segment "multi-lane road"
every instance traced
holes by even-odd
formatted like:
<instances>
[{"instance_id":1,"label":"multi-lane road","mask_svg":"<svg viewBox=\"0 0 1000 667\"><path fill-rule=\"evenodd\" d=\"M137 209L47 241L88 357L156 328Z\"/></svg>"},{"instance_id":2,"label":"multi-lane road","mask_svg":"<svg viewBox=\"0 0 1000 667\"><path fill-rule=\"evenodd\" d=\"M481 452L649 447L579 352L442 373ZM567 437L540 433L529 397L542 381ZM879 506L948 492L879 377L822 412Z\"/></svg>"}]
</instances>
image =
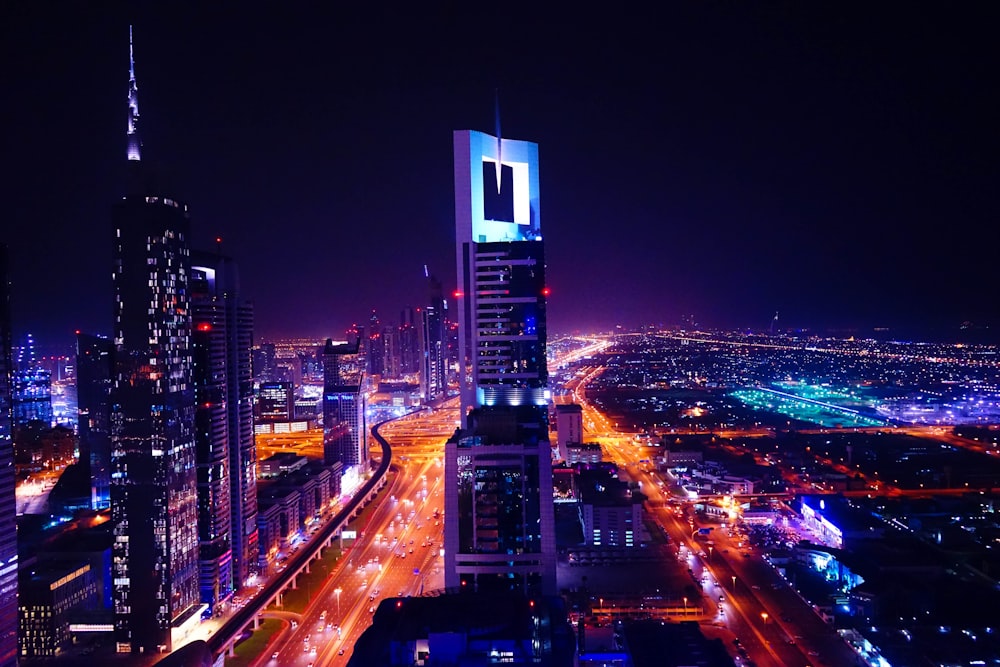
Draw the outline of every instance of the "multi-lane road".
<instances>
[{"instance_id":1,"label":"multi-lane road","mask_svg":"<svg viewBox=\"0 0 1000 667\"><path fill-rule=\"evenodd\" d=\"M258 661L258 667L346 665L354 644L370 623L375 608L386 598L419 594L443 587L442 557L443 519L443 444L454 430L458 406L448 405L441 409L401 419L382 426L381 433L391 444L394 457L393 481L386 488L355 539L346 539L344 553L303 614L286 617L290 628L279 633L268 653Z\"/></svg>"}]
</instances>

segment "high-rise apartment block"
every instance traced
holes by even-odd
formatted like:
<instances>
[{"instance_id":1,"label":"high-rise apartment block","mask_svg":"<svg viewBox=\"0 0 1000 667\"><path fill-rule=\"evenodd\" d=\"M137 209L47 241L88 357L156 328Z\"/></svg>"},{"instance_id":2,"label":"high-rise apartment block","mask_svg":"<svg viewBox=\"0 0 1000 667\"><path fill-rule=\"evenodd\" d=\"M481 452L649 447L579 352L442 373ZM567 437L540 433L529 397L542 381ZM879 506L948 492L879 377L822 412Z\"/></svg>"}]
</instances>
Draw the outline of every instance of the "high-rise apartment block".
<instances>
[{"instance_id":1,"label":"high-rise apartment block","mask_svg":"<svg viewBox=\"0 0 1000 667\"><path fill-rule=\"evenodd\" d=\"M240 299L237 268L233 259L213 253L193 252L191 274L194 367L196 444L197 449L201 600L213 607L239 587L256 568L256 453L253 432L253 393L251 367L253 307Z\"/></svg>"}]
</instances>

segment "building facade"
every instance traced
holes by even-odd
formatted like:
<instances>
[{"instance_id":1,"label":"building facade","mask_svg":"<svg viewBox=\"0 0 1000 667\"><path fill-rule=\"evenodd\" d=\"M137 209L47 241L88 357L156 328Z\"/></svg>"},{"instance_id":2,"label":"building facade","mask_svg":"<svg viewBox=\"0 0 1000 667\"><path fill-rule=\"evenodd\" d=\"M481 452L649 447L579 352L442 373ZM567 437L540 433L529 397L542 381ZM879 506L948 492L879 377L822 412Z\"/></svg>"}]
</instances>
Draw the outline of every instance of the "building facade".
<instances>
[{"instance_id":1,"label":"building facade","mask_svg":"<svg viewBox=\"0 0 1000 667\"><path fill-rule=\"evenodd\" d=\"M364 370L364 360L359 356L359 343L335 344L328 338L323 350L324 384L323 407L324 451L324 461L327 466L340 462L345 470L352 466L367 467L367 431L365 415L365 397L362 391Z\"/></svg>"},{"instance_id":2,"label":"building facade","mask_svg":"<svg viewBox=\"0 0 1000 667\"><path fill-rule=\"evenodd\" d=\"M557 448L561 459L569 461L568 445L583 443L583 409L579 404L568 403L555 405L556 418Z\"/></svg>"},{"instance_id":3,"label":"building facade","mask_svg":"<svg viewBox=\"0 0 1000 667\"><path fill-rule=\"evenodd\" d=\"M81 465L87 466L91 485L91 507L96 510L107 509L110 505L111 456L110 427L110 405L109 401L112 371L112 341L106 338L78 332L77 337L76 370L77 374L79 459Z\"/></svg>"},{"instance_id":4,"label":"building facade","mask_svg":"<svg viewBox=\"0 0 1000 667\"><path fill-rule=\"evenodd\" d=\"M17 588L18 580L18 550L17 546L14 447L13 443L11 381L12 365L12 344L8 253L6 245L0 243L0 667L13 667L16 663L18 640L17 634L18 624Z\"/></svg>"},{"instance_id":5,"label":"building facade","mask_svg":"<svg viewBox=\"0 0 1000 667\"><path fill-rule=\"evenodd\" d=\"M446 397L447 392L447 351L446 330L447 312L441 282L431 275L427 275L429 287L429 304L420 311L420 374L421 392L425 401L430 402Z\"/></svg>"},{"instance_id":6,"label":"building facade","mask_svg":"<svg viewBox=\"0 0 1000 667\"><path fill-rule=\"evenodd\" d=\"M199 527L201 550L201 600L213 606L239 588L257 571L256 488L256 451L254 437L252 362L253 332L253 306L241 299L237 264L230 258L215 253L193 252L192 257L192 299L199 484Z\"/></svg>"},{"instance_id":7,"label":"building facade","mask_svg":"<svg viewBox=\"0 0 1000 667\"><path fill-rule=\"evenodd\" d=\"M295 403L294 388L290 382L263 382L259 385L257 407L259 415L259 420L267 422L283 422L292 421L295 415L294 407Z\"/></svg>"}]
</instances>

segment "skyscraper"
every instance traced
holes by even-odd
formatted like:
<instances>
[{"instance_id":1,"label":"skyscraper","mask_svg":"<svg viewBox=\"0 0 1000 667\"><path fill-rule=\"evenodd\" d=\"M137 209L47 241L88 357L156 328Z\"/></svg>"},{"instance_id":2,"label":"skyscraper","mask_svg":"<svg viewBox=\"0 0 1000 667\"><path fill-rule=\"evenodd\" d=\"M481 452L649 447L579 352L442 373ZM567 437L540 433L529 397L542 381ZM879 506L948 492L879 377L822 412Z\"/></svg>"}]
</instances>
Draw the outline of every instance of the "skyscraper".
<instances>
[{"instance_id":1,"label":"skyscraper","mask_svg":"<svg viewBox=\"0 0 1000 667\"><path fill-rule=\"evenodd\" d=\"M548 436L544 256L540 230L537 144L508 140L472 131L458 131L454 136L460 380L463 428L447 442L445 460L445 581L448 588L469 591L519 591L529 594L554 594L556 590L554 516L550 450Z\"/></svg>"},{"instance_id":2,"label":"skyscraper","mask_svg":"<svg viewBox=\"0 0 1000 667\"><path fill-rule=\"evenodd\" d=\"M18 606L17 602L18 558L16 524L15 471L12 426L11 371L11 344L10 298L7 247L0 243L0 667L13 667L16 663L17 650Z\"/></svg>"},{"instance_id":3,"label":"skyscraper","mask_svg":"<svg viewBox=\"0 0 1000 667\"><path fill-rule=\"evenodd\" d=\"M251 304L241 299L237 266L233 259L214 253L192 252L192 306L194 329L196 408L199 490L199 534L201 546L201 581L202 601L214 605L241 586L257 569L256 449L253 433L253 387L251 365L253 338L253 310Z\"/></svg>"},{"instance_id":4,"label":"skyscraper","mask_svg":"<svg viewBox=\"0 0 1000 667\"><path fill-rule=\"evenodd\" d=\"M112 562L115 641L119 652L152 652L172 649L172 631L198 611L198 553L196 457L194 431L195 402L192 376L189 233L188 206L160 191L141 161L134 61L130 60L128 131L128 160L132 180L127 195L113 207L114 363L110 397L112 461L111 502L114 539Z\"/></svg>"},{"instance_id":5,"label":"skyscraper","mask_svg":"<svg viewBox=\"0 0 1000 667\"><path fill-rule=\"evenodd\" d=\"M441 282L427 272L425 267L425 276L428 280L429 288L429 304L420 311L420 379L423 396L426 401L432 401L445 397L447 388L446 367L447 360L446 319L445 303Z\"/></svg>"},{"instance_id":6,"label":"skyscraper","mask_svg":"<svg viewBox=\"0 0 1000 667\"><path fill-rule=\"evenodd\" d=\"M109 395L111 382L113 345L110 339L78 332L76 363L77 373L79 460L81 465L87 469L91 485L92 508L96 510L109 508L110 503L111 448L110 439L110 410Z\"/></svg>"},{"instance_id":7,"label":"skyscraper","mask_svg":"<svg viewBox=\"0 0 1000 667\"><path fill-rule=\"evenodd\" d=\"M457 249L460 386L463 423L468 410L478 406L505 405L547 405L547 389L544 260L540 223L537 144L504 139L473 131L457 131L454 137L456 232Z\"/></svg>"},{"instance_id":8,"label":"skyscraper","mask_svg":"<svg viewBox=\"0 0 1000 667\"><path fill-rule=\"evenodd\" d=\"M328 338L323 350L324 384L323 409L324 447L324 464L329 465L341 462L345 471L352 466L360 466L363 470L367 465L367 439L365 413L365 399L362 390L365 360L359 356L359 342L336 344Z\"/></svg>"}]
</instances>

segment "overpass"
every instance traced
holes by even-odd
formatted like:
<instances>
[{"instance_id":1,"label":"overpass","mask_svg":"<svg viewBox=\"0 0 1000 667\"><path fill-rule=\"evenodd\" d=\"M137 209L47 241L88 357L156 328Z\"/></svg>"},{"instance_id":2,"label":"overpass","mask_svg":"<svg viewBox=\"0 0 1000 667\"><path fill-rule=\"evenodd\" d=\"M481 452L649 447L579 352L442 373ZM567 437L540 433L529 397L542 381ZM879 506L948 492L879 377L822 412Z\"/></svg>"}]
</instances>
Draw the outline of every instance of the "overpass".
<instances>
[{"instance_id":1,"label":"overpass","mask_svg":"<svg viewBox=\"0 0 1000 667\"><path fill-rule=\"evenodd\" d=\"M372 427L371 433L382 449L381 462L375 472L334 517L325 523L299 551L288 559L286 568L270 579L259 592L229 618L207 641L209 650L216 659L215 664L223 664L223 654L234 655L235 644L245 630L258 627L260 613L274 602L280 606L282 595L287 588L296 588L298 576L304 572L308 572L312 561L321 557L324 549L331 545L343 529L376 495L386 482L386 476L391 460L391 450L388 443L379 433L379 427L407 414L378 423Z\"/></svg>"}]
</instances>

